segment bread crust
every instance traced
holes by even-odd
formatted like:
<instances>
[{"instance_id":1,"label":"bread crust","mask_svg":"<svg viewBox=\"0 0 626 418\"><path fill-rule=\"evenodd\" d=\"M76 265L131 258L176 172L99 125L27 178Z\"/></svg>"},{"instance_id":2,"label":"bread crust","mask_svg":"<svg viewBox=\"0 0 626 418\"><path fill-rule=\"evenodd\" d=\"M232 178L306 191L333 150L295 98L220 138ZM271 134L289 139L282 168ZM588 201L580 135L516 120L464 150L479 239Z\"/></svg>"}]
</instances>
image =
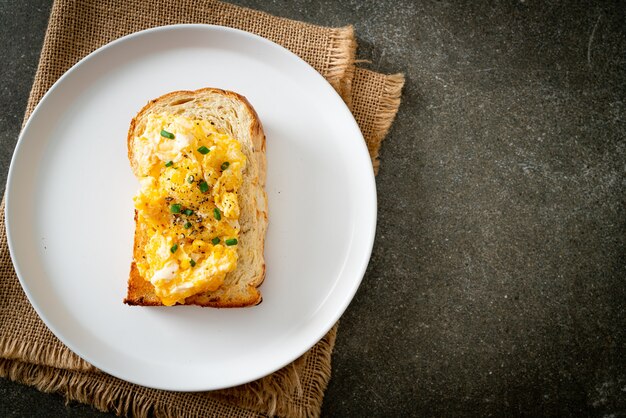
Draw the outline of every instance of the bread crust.
<instances>
[{"instance_id":1,"label":"bread crust","mask_svg":"<svg viewBox=\"0 0 626 418\"><path fill-rule=\"evenodd\" d=\"M239 195L242 211L240 218L241 226L238 248L239 261L236 270L227 274L223 285L215 291L201 293L188 297L183 304L207 307L243 307L255 305L263 300L258 288L265 279L264 241L268 220L268 209L265 188L266 169L265 136L262 124L255 110L245 97L231 91L214 88L204 88L193 91L177 91L166 94L148 102L131 121L127 137L128 157L133 171L138 178L138 166L134 156L134 140L141 132L147 116L152 113L171 113L211 119L219 128L227 131L242 144L242 150L248 161L243 173L244 181ZM163 306L154 291L153 285L142 277L135 263L144 256L144 246L149 236L147 229L139 221L135 210L135 230L132 261L129 275L127 293L124 303L137 306Z\"/></svg>"}]
</instances>

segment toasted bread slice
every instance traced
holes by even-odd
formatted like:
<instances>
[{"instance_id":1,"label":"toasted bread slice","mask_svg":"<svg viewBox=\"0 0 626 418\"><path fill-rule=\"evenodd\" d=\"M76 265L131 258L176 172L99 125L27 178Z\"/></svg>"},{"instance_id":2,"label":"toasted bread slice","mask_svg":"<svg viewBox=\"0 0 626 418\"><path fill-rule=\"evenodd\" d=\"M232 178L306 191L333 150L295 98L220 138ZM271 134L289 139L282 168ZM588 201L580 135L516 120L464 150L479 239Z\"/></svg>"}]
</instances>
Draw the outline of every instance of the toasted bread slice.
<instances>
[{"instance_id":1,"label":"toasted bread slice","mask_svg":"<svg viewBox=\"0 0 626 418\"><path fill-rule=\"evenodd\" d=\"M260 121L256 112L246 98L233 92L212 88L206 88L194 91L177 91L162 96L149 102L132 120L128 133L128 155L133 172L138 175L137 163L133 154L133 142L145 129L146 119L151 113L160 114L166 113L207 120L242 144L242 151L248 160L243 173L243 183L238 192L240 211L239 222L241 226L237 248L238 260L236 269L226 275L224 282L216 291L201 293L187 298L184 304L208 307L241 307L255 305L261 302L261 295L258 289L265 276L264 244L268 218L267 199L265 191L266 166L265 147L265 135ZM149 237L148 228L140 223L135 212L135 231L133 257L128 284L128 291L124 302L130 305L151 306L163 305L155 294L153 285L139 274L135 261L143 257L145 244Z\"/></svg>"}]
</instances>

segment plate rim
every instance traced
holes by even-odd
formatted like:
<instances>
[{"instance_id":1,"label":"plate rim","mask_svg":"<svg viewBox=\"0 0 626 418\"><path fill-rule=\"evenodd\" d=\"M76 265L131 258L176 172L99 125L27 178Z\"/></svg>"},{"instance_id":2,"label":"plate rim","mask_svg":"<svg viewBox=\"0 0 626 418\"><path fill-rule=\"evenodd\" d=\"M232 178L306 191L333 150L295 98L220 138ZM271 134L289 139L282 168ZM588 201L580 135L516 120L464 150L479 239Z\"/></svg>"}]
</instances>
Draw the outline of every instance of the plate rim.
<instances>
[{"instance_id":1,"label":"plate rim","mask_svg":"<svg viewBox=\"0 0 626 418\"><path fill-rule=\"evenodd\" d=\"M16 275L29 302L39 317L54 335L77 356L106 373L127 382L160 390L194 392L223 389L251 382L269 375L289 364L301 356L322 340L338 321L352 301L363 279L370 261L376 234L378 205L374 169L368 170L367 176L358 180L364 184L368 183L366 187L370 192L372 219L370 225L359 225L358 227L367 229L364 255L356 274L352 287L346 290L347 296L336 307L336 313L332 315L333 319L323 326L303 344L299 344L302 348L289 355L284 356L278 367L274 366L265 368L261 372L237 379L236 383L209 386L200 384L187 387L156 386L141 380L122 376L118 373L99 366L98 359L86 358L66 334L57 327L43 312L43 308L37 304L30 291L28 281L24 279L19 265L16 261L19 256L15 252L11 222L15 209L12 209L12 191L17 180L15 180L16 163L30 126L45 105L47 98L55 92L63 82L87 62L104 51L139 37L149 37L152 33L193 29L231 33L277 48L304 64L308 71L318 78L348 115L345 122L350 124L360 140L356 145L363 156L370 160L369 152L363 135L352 113L340 95L324 77L301 57L284 47L270 40L250 32L226 26L194 23L157 26L132 33L114 40L94 50L74 64L54 82L41 98L29 116L18 137L11 159L5 186L5 230L10 256ZM331 288L328 295L332 294Z\"/></svg>"}]
</instances>

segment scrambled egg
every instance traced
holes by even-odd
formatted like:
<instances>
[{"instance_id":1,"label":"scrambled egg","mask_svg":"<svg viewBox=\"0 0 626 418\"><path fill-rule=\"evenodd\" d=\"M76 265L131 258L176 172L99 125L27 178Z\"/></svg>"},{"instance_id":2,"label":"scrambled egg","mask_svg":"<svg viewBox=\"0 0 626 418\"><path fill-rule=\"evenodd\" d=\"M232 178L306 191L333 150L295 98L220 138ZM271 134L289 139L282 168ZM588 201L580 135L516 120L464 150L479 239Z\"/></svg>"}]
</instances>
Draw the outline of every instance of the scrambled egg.
<instances>
[{"instance_id":1,"label":"scrambled egg","mask_svg":"<svg viewBox=\"0 0 626 418\"><path fill-rule=\"evenodd\" d=\"M242 172L246 164L246 159L237 140L217 130L211 122L204 120L196 120L177 115L149 115L143 134L133 142L133 151L137 164L136 170L140 178L141 189L134 199L138 215L138 222L143 223L149 231L143 259L135 260L140 274L154 285L155 292L164 305L170 306L176 303L184 303L185 298L201 292L216 290L223 282L226 274L235 269L237 262L237 241L239 233L239 207L237 193L243 181Z\"/></svg>"}]
</instances>

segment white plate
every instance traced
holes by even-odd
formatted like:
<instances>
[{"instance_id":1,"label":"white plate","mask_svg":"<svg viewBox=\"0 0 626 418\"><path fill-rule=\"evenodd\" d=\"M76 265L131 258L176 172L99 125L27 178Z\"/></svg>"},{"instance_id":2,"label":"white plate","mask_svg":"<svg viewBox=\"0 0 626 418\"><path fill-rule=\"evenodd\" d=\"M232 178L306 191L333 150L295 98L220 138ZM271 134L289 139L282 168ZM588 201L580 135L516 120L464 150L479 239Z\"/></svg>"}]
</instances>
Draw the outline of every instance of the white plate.
<instances>
[{"instance_id":1,"label":"white plate","mask_svg":"<svg viewBox=\"0 0 626 418\"><path fill-rule=\"evenodd\" d=\"M371 253L376 224L376 192L371 164L362 136L350 112L331 86L311 67L289 51L269 41L242 31L208 25L182 25L151 29L122 38L92 53L67 72L45 95L22 132L10 168L7 187L6 208L8 242L18 277L32 305L53 333L79 356L111 375L141 385L161 389L187 391L212 390L241 384L265 376L294 360L321 339L346 309L361 281ZM156 308L130 307L123 304L131 259L134 226L132 197L139 187L127 161L126 134L130 120L147 101L170 91L211 86L235 91L246 96L258 112L266 130L268 168L269 226L266 243L267 277L261 288L264 300L259 306L242 309L214 309L194 307Z\"/></svg>"}]
</instances>

